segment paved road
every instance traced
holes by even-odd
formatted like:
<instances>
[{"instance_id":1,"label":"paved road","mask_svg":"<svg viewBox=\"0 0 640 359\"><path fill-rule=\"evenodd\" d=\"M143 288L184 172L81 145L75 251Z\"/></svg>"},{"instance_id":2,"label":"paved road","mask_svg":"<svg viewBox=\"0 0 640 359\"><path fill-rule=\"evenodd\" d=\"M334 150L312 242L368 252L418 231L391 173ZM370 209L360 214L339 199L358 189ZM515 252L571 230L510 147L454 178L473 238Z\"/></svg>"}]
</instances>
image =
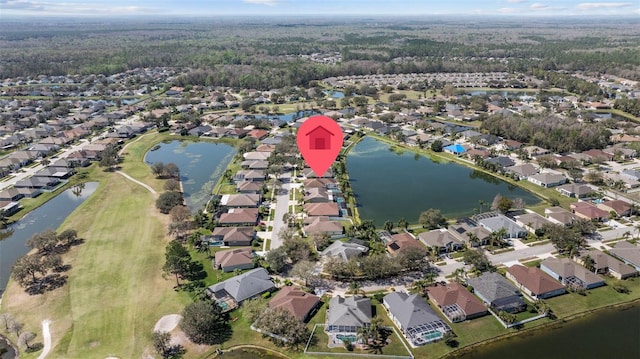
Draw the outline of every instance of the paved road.
<instances>
[{"instance_id":1,"label":"paved road","mask_svg":"<svg viewBox=\"0 0 640 359\"><path fill-rule=\"evenodd\" d=\"M282 241L279 237L279 231L286 226L283 220L283 215L289 211L289 194L291 187L291 178L292 180L291 172L285 172L280 178L284 182L281 190L276 197L275 212L273 222L273 230L271 236L271 244L270 249L278 248L282 245Z\"/></svg>"}]
</instances>

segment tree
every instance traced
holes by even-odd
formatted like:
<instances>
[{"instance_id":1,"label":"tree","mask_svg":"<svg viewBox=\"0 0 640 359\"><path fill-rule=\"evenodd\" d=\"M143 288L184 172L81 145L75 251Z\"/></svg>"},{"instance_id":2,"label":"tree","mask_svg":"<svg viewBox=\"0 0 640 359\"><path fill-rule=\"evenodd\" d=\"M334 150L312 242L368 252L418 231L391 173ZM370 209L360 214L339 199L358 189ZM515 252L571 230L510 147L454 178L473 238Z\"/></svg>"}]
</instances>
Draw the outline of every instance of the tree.
<instances>
[{"instance_id":1,"label":"tree","mask_svg":"<svg viewBox=\"0 0 640 359\"><path fill-rule=\"evenodd\" d=\"M446 220L439 209L429 209L422 212L419 218L419 223L422 224L423 228L433 229L437 228L446 224Z\"/></svg>"},{"instance_id":2,"label":"tree","mask_svg":"<svg viewBox=\"0 0 640 359\"><path fill-rule=\"evenodd\" d=\"M274 310L268 309L256 320L255 325L259 329L278 337L273 337L269 338L277 344L286 344L290 346L297 346L305 343L309 337L309 330L303 322L297 319L286 309L282 308L279 308ZM284 343L278 336L286 340Z\"/></svg>"},{"instance_id":3,"label":"tree","mask_svg":"<svg viewBox=\"0 0 640 359\"><path fill-rule=\"evenodd\" d=\"M493 271L494 269L493 265L489 260L484 253L479 250L473 249L466 249L463 253L463 260L465 264L469 264L473 266L474 271L481 272L489 271Z\"/></svg>"},{"instance_id":4,"label":"tree","mask_svg":"<svg viewBox=\"0 0 640 359\"><path fill-rule=\"evenodd\" d=\"M452 348L454 348L458 347L459 343L456 338L456 336L452 331L448 331L444 334L443 339L446 345Z\"/></svg>"},{"instance_id":5,"label":"tree","mask_svg":"<svg viewBox=\"0 0 640 359\"><path fill-rule=\"evenodd\" d=\"M251 299L247 300L242 303L241 311L244 318L246 318L249 323L252 323L257 320L260 315L267 309L267 303L258 296Z\"/></svg>"},{"instance_id":6,"label":"tree","mask_svg":"<svg viewBox=\"0 0 640 359\"><path fill-rule=\"evenodd\" d=\"M584 267L590 271L591 271L595 272L596 268L595 267L595 261L590 255L586 255L582 257L583 265Z\"/></svg>"},{"instance_id":7,"label":"tree","mask_svg":"<svg viewBox=\"0 0 640 359\"><path fill-rule=\"evenodd\" d=\"M54 250L58 243L58 237L55 231L51 230L45 230L45 231L34 234L31 238L27 240L26 245L30 248L37 249L40 254L46 255Z\"/></svg>"},{"instance_id":8,"label":"tree","mask_svg":"<svg viewBox=\"0 0 640 359\"><path fill-rule=\"evenodd\" d=\"M222 309L216 302L200 301L189 304L185 307L182 313L183 318L180 323L180 328L184 331L186 335L193 343L200 344L213 345L222 343L231 337L232 331L231 327L228 322L226 315L222 313Z\"/></svg>"},{"instance_id":9,"label":"tree","mask_svg":"<svg viewBox=\"0 0 640 359\"><path fill-rule=\"evenodd\" d=\"M385 230L390 232L393 228L393 222L392 222L388 220L384 223L383 227Z\"/></svg>"},{"instance_id":10,"label":"tree","mask_svg":"<svg viewBox=\"0 0 640 359\"><path fill-rule=\"evenodd\" d=\"M315 245L315 246L318 251L322 251L332 243L331 238L327 233L317 232L313 232L310 237Z\"/></svg>"},{"instance_id":11,"label":"tree","mask_svg":"<svg viewBox=\"0 0 640 359\"><path fill-rule=\"evenodd\" d=\"M502 196L499 192L498 194L496 194L491 204L490 209L496 211L494 210L498 210L499 204L503 197Z\"/></svg>"},{"instance_id":12,"label":"tree","mask_svg":"<svg viewBox=\"0 0 640 359\"><path fill-rule=\"evenodd\" d=\"M192 272L192 261L191 256L187 249L179 242L175 241L171 241L167 246L165 256L165 263L163 267L163 273L166 275L174 275L176 280L176 286L180 286L179 278L187 278Z\"/></svg>"},{"instance_id":13,"label":"tree","mask_svg":"<svg viewBox=\"0 0 640 359\"><path fill-rule=\"evenodd\" d=\"M525 201L522 198L518 197L514 199L512 205L514 209L520 210L524 209L526 205Z\"/></svg>"},{"instance_id":14,"label":"tree","mask_svg":"<svg viewBox=\"0 0 640 359\"><path fill-rule=\"evenodd\" d=\"M152 337L153 345L157 353L161 355L163 359L164 358L168 358L167 354L170 350L171 346L170 342L171 340L171 333L164 331L154 331Z\"/></svg>"},{"instance_id":15,"label":"tree","mask_svg":"<svg viewBox=\"0 0 640 359\"><path fill-rule=\"evenodd\" d=\"M311 262L307 260L301 260L292 267L291 274L294 277L300 278L304 282L304 286L307 287L310 281L312 281L316 275L314 272L315 268L315 263Z\"/></svg>"},{"instance_id":16,"label":"tree","mask_svg":"<svg viewBox=\"0 0 640 359\"><path fill-rule=\"evenodd\" d=\"M502 212L500 213L505 213L509 211L513 205L513 201L506 197L502 197L499 201L497 207L498 211Z\"/></svg>"},{"instance_id":17,"label":"tree","mask_svg":"<svg viewBox=\"0 0 640 359\"><path fill-rule=\"evenodd\" d=\"M168 178L179 179L180 177L180 171L178 167L175 163L167 163L164 167L163 173L163 177Z\"/></svg>"},{"instance_id":18,"label":"tree","mask_svg":"<svg viewBox=\"0 0 640 359\"><path fill-rule=\"evenodd\" d=\"M431 150L435 152L442 152L443 148L443 142L440 140L435 140L431 145Z\"/></svg>"},{"instance_id":19,"label":"tree","mask_svg":"<svg viewBox=\"0 0 640 359\"><path fill-rule=\"evenodd\" d=\"M396 257L397 260L403 268L409 271L423 270L428 268L428 262L426 259L426 250L416 247L408 247L400 250Z\"/></svg>"},{"instance_id":20,"label":"tree","mask_svg":"<svg viewBox=\"0 0 640 359\"><path fill-rule=\"evenodd\" d=\"M403 216L398 222L398 227L400 228L407 229L409 224Z\"/></svg>"},{"instance_id":21,"label":"tree","mask_svg":"<svg viewBox=\"0 0 640 359\"><path fill-rule=\"evenodd\" d=\"M108 145L100 154L100 158L99 165L101 167L107 167L108 170L111 170L113 166L117 165L119 161L118 152L116 147L112 145Z\"/></svg>"},{"instance_id":22,"label":"tree","mask_svg":"<svg viewBox=\"0 0 640 359\"><path fill-rule=\"evenodd\" d=\"M165 182L163 188L165 189L164 190L172 192L179 192L181 189L180 182L175 179L171 178Z\"/></svg>"},{"instance_id":23,"label":"tree","mask_svg":"<svg viewBox=\"0 0 640 359\"><path fill-rule=\"evenodd\" d=\"M17 259L12 268L12 276L21 286L25 287L38 282L37 274L46 272L46 267L40 256L34 255L25 255Z\"/></svg>"},{"instance_id":24,"label":"tree","mask_svg":"<svg viewBox=\"0 0 640 359\"><path fill-rule=\"evenodd\" d=\"M73 229L66 229L61 233L57 235L57 239L64 245L70 245L74 243L76 241L77 237L77 231Z\"/></svg>"},{"instance_id":25,"label":"tree","mask_svg":"<svg viewBox=\"0 0 640 359\"><path fill-rule=\"evenodd\" d=\"M283 243L282 247L284 247L287 254L294 262L298 260L308 260L314 258L314 252L312 248L312 245L309 240L299 237L301 236L294 235L290 236L284 236Z\"/></svg>"},{"instance_id":26,"label":"tree","mask_svg":"<svg viewBox=\"0 0 640 359\"><path fill-rule=\"evenodd\" d=\"M517 317L515 314L504 311L499 311L498 313L498 317L508 324L512 324L516 322L517 321Z\"/></svg>"},{"instance_id":27,"label":"tree","mask_svg":"<svg viewBox=\"0 0 640 359\"><path fill-rule=\"evenodd\" d=\"M601 172L600 172L593 170L589 170L584 176L584 180L587 182L594 184L601 184L604 182L604 178Z\"/></svg>"},{"instance_id":28,"label":"tree","mask_svg":"<svg viewBox=\"0 0 640 359\"><path fill-rule=\"evenodd\" d=\"M270 270L275 273L282 273L286 267L288 259L287 253L285 248L282 246L271 250L265 255L265 260L268 265Z\"/></svg>"},{"instance_id":29,"label":"tree","mask_svg":"<svg viewBox=\"0 0 640 359\"><path fill-rule=\"evenodd\" d=\"M164 163L162 162L156 162L152 164L151 167L152 174L158 178L160 178L164 173Z\"/></svg>"},{"instance_id":30,"label":"tree","mask_svg":"<svg viewBox=\"0 0 640 359\"><path fill-rule=\"evenodd\" d=\"M168 214L171 210L175 206L183 204L183 195L179 192L172 191L170 192L165 192L160 195L156 201L156 207L162 212L160 213Z\"/></svg>"}]
</instances>

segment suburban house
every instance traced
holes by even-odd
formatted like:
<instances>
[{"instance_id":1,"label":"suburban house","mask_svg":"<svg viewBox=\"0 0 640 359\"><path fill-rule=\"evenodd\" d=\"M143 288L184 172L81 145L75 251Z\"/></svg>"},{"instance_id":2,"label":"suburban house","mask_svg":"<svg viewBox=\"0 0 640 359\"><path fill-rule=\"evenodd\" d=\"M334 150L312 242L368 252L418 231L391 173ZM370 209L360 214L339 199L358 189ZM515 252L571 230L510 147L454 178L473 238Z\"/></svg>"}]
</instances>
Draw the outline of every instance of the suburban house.
<instances>
[{"instance_id":1,"label":"suburban house","mask_svg":"<svg viewBox=\"0 0 640 359\"><path fill-rule=\"evenodd\" d=\"M305 322L311 317L314 311L321 303L319 297L292 286L284 286L268 303L269 308L274 309L282 308L286 310L299 320Z\"/></svg>"},{"instance_id":2,"label":"suburban house","mask_svg":"<svg viewBox=\"0 0 640 359\"><path fill-rule=\"evenodd\" d=\"M436 284L426 289L429 298L451 322L459 322L486 315L488 311L485 305L479 300L462 285L456 282L450 282L446 284Z\"/></svg>"},{"instance_id":3,"label":"suburban house","mask_svg":"<svg viewBox=\"0 0 640 359\"><path fill-rule=\"evenodd\" d=\"M214 259L214 268L220 269L224 272L230 272L236 269L250 269L254 267L253 257L254 258L252 250L249 246L240 248L225 250L216 252Z\"/></svg>"},{"instance_id":4,"label":"suburban house","mask_svg":"<svg viewBox=\"0 0 640 359\"><path fill-rule=\"evenodd\" d=\"M635 269L640 271L640 247L626 241L621 241L616 243L613 248L609 250L609 254L610 253L623 261L627 264L633 266Z\"/></svg>"},{"instance_id":5,"label":"suburban house","mask_svg":"<svg viewBox=\"0 0 640 359\"><path fill-rule=\"evenodd\" d=\"M257 194L261 192L263 187L263 183L259 182L249 181L242 181L237 183L236 184L236 190L240 193L242 193Z\"/></svg>"},{"instance_id":6,"label":"suburban house","mask_svg":"<svg viewBox=\"0 0 640 359\"><path fill-rule=\"evenodd\" d=\"M589 202L577 202L570 204L570 208L574 211L573 212L577 217L590 220L603 221L609 218L610 213L597 207Z\"/></svg>"},{"instance_id":7,"label":"suburban house","mask_svg":"<svg viewBox=\"0 0 640 359\"><path fill-rule=\"evenodd\" d=\"M335 180L331 178L312 178L304 181L303 184L305 189L318 188L323 188L328 189L337 188L337 185Z\"/></svg>"},{"instance_id":8,"label":"suburban house","mask_svg":"<svg viewBox=\"0 0 640 359\"><path fill-rule=\"evenodd\" d=\"M266 176L264 170L253 170L240 170L233 176L233 180L236 184L243 181L262 182L264 181Z\"/></svg>"},{"instance_id":9,"label":"suburban house","mask_svg":"<svg viewBox=\"0 0 640 359\"><path fill-rule=\"evenodd\" d=\"M19 202L11 201L0 201L0 210L5 216L9 216L14 214L16 213L22 208Z\"/></svg>"},{"instance_id":10,"label":"suburban house","mask_svg":"<svg viewBox=\"0 0 640 359\"><path fill-rule=\"evenodd\" d=\"M615 212L617 216L630 216L632 209L632 205L626 201L618 200L608 200L603 202L596 205L599 208L610 213Z\"/></svg>"},{"instance_id":11,"label":"suburban house","mask_svg":"<svg viewBox=\"0 0 640 359\"><path fill-rule=\"evenodd\" d=\"M439 340L451 329L431 308L422 298L419 294L410 295L403 292L393 292L383 296L383 304L391 319L401 331L412 347L415 347Z\"/></svg>"},{"instance_id":12,"label":"suburban house","mask_svg":"<svg viewBox=\"0 0 640 359\"><path fill-rule=\"evenodd\" d=\"M400 251L406 248L417 248L422 250L426 252L425 247L409 233L398 233L390 236L390 241L386 243L387 252L393 256L397 255Z\"/></svg>"},{"instance_id":13,"label":"suburban house","mask_svg":"<svg viewBox=\"0 0 640 359\"><path fill-rule=\"evenodd\" d=\"M462 145L458 144L452 144L454 145L450 145L443 148L443 151L452 154L457 155L457 156L462 154L466 152L466 150Z\"/></svg>"},{"instance_id":14,"label":"suburban house","mask_svg":"<svg viewBox=\"0 0 640 359\"><path fill-rule=\"evenodd\" d=\"M527 177L527 180L533 183L546 188L558 186L563 184L567 182L567 178L560 174L548 173L539 173L541 174L534 175Z\"/></svg>"},{"instance_id":15,"label":"suburban house","mask_svg":"<svg viewBox=\"0 0 640 359\"><path fill-rule=\"evenodd\" d=\"M21 193L17 189L13 187L10 187L0 191L0 201L17 201L25 196Z\"/></svg>"},{"instance_id":16,"label":"suburban house","mask_svg":"<svg viewBox=\"0 0 640 359\"><path fill-rule=\"evenodd\" d=\"M222 196L220 203L223 206L232 208L253 207L258 207L260 200L260 194L226 194Z\"/></svg>"},{"instance_id":17,"label":"suburban house","mask_svg":"<svg viewBox=\"0 0 640 359\"><path fill-rule=\"evenodd\" d=\"M266 160L270 157L271 153L272 152L259 152L255 151L253 152L248 152L244 154L243 155L244 160L249 160L253 161L258 160Z\"/></svg>"},{"instance_id":18,"label":"suburban house","mask_svg":"<svg viewBox=\"0 0 640 359\"><path fill-rule=\"evenodd\" d=\"M255 231L253 227L216 227L213 231L211 236L213 240L221 242L227 246L250 246L253 240L255 235Z\"/></svg>"},{"instance_id":19,"label":"suburban house","mask_svg":"<svg viewBox=\"0 0 640 359\"><path fill-rule=\"evenodd\" d=\"M345 261L353 257L360 256L368 252L368 247L360 244L349 242L344 242L337 240L330 245L320 253L324 256L339 257L345 260Z\"/></svg>"},{"instance_id":20,"label":"suburban house","mask_svg":"<svg viewBox=\"0 0 640 359\"><path fill-rule=\"evenodd\" d=\"M325 330L332 338L334 342L340 343L344 339L350 340L354 343L356 341L358 329L369 326L372 318L372 307L370 298L358 296L353 296L345 298L340 296L334 296L329 302L329 307L326 314L326 323Z\"/></svg>"},{"instance_id":21,"label":"suburban house","mask_svg":"<svg viewBox=\"0 0 640 359\"><path fill-rule=\"evenodd\" d=\"M596 249L582 250L580 256L575 258L578 263L584 266L585 264L585 258L590 257L593 261L594 272L600 274L607 274L619 279L625 279L637 275L638 271L633 267L603 252Z\"/></svg>"},{"instance_id":22,"label":"suburban house","mask_svg":"<svg viewBox=\"0 0 640 359\"><path fill-rule=\"evenodd\" d=\"M334 202L328 203L312 203L304 204L303 208L306 213L310 216L319 216L340 217L340 210L338 204Z\"/></svg>"},{"instance_id":23,"label":"suburban house","mask_svg":"<svg viewBox=\"0 0 640 359\"><path fill-rule=\"evenodd\" d=\"M214 300L218 303L224 312L229 311L239 306L244 301L252 298L266 292L275 290L275 287L267 271L263 268L257 268L230 278L224 281L215 284L207 288L206 293Z\"/></svg>"},{"instance_id":24,"label":"suburban house","mask_svg":"<svg viewBox=\"0 0 640 359\"><path fill-rule=\"evenodd\" d=\"M588 185L571 183L572 184L568 184L562 185L555 189L563 195L568 197L572 197L580 199L585 198L592 194L595 190Z\"/></svg>"},{"instance_id":25,"label":"suburban house","mask_svg":"<svg viewBox=\"0 0 640 359\"><path fill-rule=\"evenodd\" d=\"M485 217L481 215L476 218L482 218L477 220L478 224L483 227L490 232L496 232L502 229L506 230L505 238L518 238L525 237L527 233L525 229L509 218L501 214L496 213L490 217Z\"/></svg>"},{"instance_id":26,"label":"suburban house","mask_svg":"<svg viewBox=\"0 0 640 359\"><path fill-rule=\"evenodd\" d=\"M589 289L604 285L605 283L603 279L580 265L567 258L547 258L541 262L540 269L566 286L576 289Z\"/></svg>"},{"instance_id":27,"label":"suburban house","mask_svg":"<svg viewBox=\"0 0 640 359\"><path fill-rule=\"evenodd\" d=\"M481 226L472 226L467 223L462 222L448 227L448 231L451 233L461 241L466 244L470 247L476 247L487 244L489 240L491 234L488 230Z\"/></svg>"},{"instance_id":28,"label":"suburban house","mask_svg":"<svg viewBox=\"0 0 640 359\"><path fill-rule=\"evenodd\" d=\"M463 242L446 229L437 229L431 231L420 233L417 238L424 244L428 247L437 248L441 251L452 251L457 250L463 247Z\"/></svg>"},{"instance_id":29,"label":"suburban house","mask_svg":"<svg viewBox=\"0 0 640 359\"><path fill-rule=\"evenodd\" d=\"M341 222L337 221L331 221L329 217L323 216L317 216L315 217L309 217L305 218L304 223L303 231L304 235L309 235L315 233L319 233L326 234L330 236L339 235L343 233L343 227Z\"/></svg>"},{"instance_id":30,"label":"suburban house","mask_svg":"<svg viewBox=\"0 0 640 359\"><path fill-rule=\"evenodd\" d=\"M524 293L528 295L533 299L544 299L559 295L566 293L565 287L559 282L552 278L537 267L527 267L517 264L507 268L506 277L515 283L517 287L521 289Z\"/></svg>"},{"instance_id":31,"label":"suburban house","mask_svg":"<svg viewBox=\"0 0 640 359\"><path fill-rule=\"evenodd\" d=\"M332 178L333 176L333 172L331 168L330 168L323 174L318 175L310 168L304 168L302 171L302 175L307 178Z\"/></svg>"},{"instance_id":32,"label":"suburban house","mask_svg":"<svg viewBox=\"0 0 640 359\"><path fill-rule=\"evenodd\" d=\"M546 225L552 224L551 222L542 216L536 213L527 213L520 215L514 216L517 224L523 227L535 235L536 230L542 229Z\"/></svg>"},{"instance_id":33,"label":"suburban house","mask_svg":"<svg viewBox=\"0 0 640 359\"><path fill-rule=\"evenodd\" d=\"M324 188L313 187L315 188L310 188L305 190L304 201L306 203L322 203L333 202L329 200L329 192Z\"/></svg>"},{"instance_id":34,"label":"suburban house","mask_svg":"<svg viewBox=\"0 0 640 359\"><path fill-rule=\"evenodd\" d=\"M478 277L467 279L468 285L473 286L473 292L484 302L496 311L505 311L511 313L517 313L526 310L526 303L522 300L522 295L514 285L509 282L506 278L495 272L487 272Z\"/></svg>"},{"instance_id":35,"label":"suburban house","mask_svg":"<svg viewBox=\"0 0 640 359\"><path fill-rule=\"evenodd\" d=\"M511 166L504 169L508 173L512 173L517 179L521 180L525 180L530 176L534 175L539 172L537 167L530 163L524 163L526 164Z\"/></svg>"},{"instance_id":36,"label":"suburban house","mask_svg":"<svg viewBox=\"0 0 640 359\"><path fill-rule=\"evenodd\" d=\"M576 215L561 207L550 207L545 209L545 214L547 219L551 222L555 224L565 225L566 226L570 225L577 220Z\"/></svg>"},{"instance_id":37,"label":"suburban house","mask_svg":"<svg viewBox=\"0 0 640 359\"><path fill-rule=\"evenodd\" d=\"M258 220L259 212L257 208L230 208L227 213L221 214L219 220L218 218L218 223L223 226L252 226L257 224Z\"/></svg>"}]
</instances>

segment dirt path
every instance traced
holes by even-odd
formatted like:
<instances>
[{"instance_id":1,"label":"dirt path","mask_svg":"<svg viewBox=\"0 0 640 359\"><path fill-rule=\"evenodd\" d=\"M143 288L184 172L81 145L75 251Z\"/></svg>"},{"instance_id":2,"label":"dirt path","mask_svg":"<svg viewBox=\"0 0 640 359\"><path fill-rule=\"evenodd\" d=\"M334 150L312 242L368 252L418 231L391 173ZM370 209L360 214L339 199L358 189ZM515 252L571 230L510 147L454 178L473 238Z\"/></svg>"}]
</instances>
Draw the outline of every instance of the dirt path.
<instances>
[{"instance_id":1,"label":"dirt path","mask_svg":"<svg viewBox=\"0 0 640 359\"><path fill-rule=\"evenodd\" d=\"M119 171L114 171L116 172L128 179L144 187L152 193L152 194L157 195L157 190L156 192L153 188L146 184L140 181L133 178L127 174L123 172L118 170Z\"/></svg>"},{"instance_id":2,"label":"dirt path","mask_svg":"<svg viewBox=\"0 0 640 359\"><path fill-rule=\"evenodd\" d=\"M49 325L50 325L51 321L47 319L42 321L42 334L44 342L44 346L42 352L38 357L37 359L44 359L48 354L51 349L51 341L52 343L51 337Z\"/></svg>"}]
</instances>

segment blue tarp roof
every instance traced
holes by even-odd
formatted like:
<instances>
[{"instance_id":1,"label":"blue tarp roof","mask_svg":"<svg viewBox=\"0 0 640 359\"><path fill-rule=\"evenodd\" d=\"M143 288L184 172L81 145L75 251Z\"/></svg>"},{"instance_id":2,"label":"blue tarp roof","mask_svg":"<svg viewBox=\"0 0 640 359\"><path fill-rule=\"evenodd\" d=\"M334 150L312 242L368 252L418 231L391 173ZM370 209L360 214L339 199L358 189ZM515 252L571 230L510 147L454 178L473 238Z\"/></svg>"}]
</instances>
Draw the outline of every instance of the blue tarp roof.
<instances>
[{"instance_id":1,"label":"blue tarp roof","mask_svg":"<svg viewBox=\"0 0 640 359\"><path fill-rule=\"evenodd\" d=\"M464 147L462 145L458 144L453 144L455 145L451 145L444 148L444 150L458 154L460 153L464 153L466 151Z\"/></svg>"}]
</instances>

